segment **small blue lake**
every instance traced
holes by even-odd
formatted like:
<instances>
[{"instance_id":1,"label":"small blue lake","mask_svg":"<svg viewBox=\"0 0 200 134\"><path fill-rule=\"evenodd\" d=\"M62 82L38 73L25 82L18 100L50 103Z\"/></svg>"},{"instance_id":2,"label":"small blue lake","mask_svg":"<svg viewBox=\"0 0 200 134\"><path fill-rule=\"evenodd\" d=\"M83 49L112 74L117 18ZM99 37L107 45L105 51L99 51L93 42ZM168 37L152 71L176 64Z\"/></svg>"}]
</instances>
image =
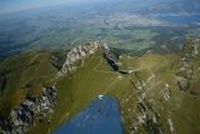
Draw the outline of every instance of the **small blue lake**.
<instances>
[{"instance_id":1,"label":"small blue lake","mask_svg":"<svg viewBox=\"0 0 200 134\"><path fill-rule=\"evenodd\" d=\"M118 101L113 98L105 96L100 99L98 99L90 104L86 109L75 117L70 120L72 121L70 121L59 128L55 132L55 134L123 134L123 126L122 124L120 110L117 102Z\"/></svg>"}]
</instances>

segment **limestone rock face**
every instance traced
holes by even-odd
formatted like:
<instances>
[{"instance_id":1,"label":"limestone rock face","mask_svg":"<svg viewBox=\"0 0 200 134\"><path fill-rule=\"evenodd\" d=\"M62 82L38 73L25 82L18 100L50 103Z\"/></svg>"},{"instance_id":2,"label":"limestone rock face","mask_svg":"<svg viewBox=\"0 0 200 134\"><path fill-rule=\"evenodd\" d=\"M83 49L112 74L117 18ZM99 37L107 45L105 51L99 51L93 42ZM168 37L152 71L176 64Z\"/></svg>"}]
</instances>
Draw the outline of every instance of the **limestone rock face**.
<instances>
[{"instance_id":1,"label":"limestone rock face","mask_svg":"<svg viewBox=\"0 0 200 134\"><path fill-rule=\"evenodd\" d=\"M104 43L98 42L89 42L83 45L80 45L77 47L70 50L67 54L67 56L64 63L61 68L57 75L57 77L59 77L63 76L63 75L73 71L77 69L77 66L75 66L75 63L80 60L84 60L87 57L93 54L98 50L101 50L105 59L106 59L107 63L111 66L114 71L119 71L119 67L118 67L120 63L118 63L118 59L115 56L110 50L108 46Z\"/></svg>"},{"instance_id":2,"label":"limestone rock face","mask_svg":"<svg viewBox=\"0 0 200 134\"><path fill-rule=\"evenodd\" d=\"M178 76L177 79L178 84L180 89L184 91L190 91L192 79L193 79L193 74L194 70L193 65L193 60L194 60L200 57L199 53L200 49L200 39L196 39L194 40L189 40L187 44L185 45L183 49L183 53L181 57L181 63L180 63L177 75Z\"/></svg>"},{"instance_id":3,"label":"limestone rock face","mask_svg":"<svg viewBox=\"0 0 200 134\"><path fill-rule=\"evenodd\" d=\"M0 118L0 133L10 134L21 134L25 133L28 129L34 125L34 122L36 119L43 120L47 115L48 114L52 112L52 109L55 103L57 94L57 90L55 86L51 86L53 87L45 88L44 87L43 92L41 97L30 97L25 100L18 108L12 110L7 118Z\"/></svg>"},{"instance_id":4,"label":"limestone rock face","mask_svg":"<svg viewBox=\"0 0 200 134\"><path fill-rule=\"evenodd\" d=\"M69 72L76 70L78 68L75 65L76 62L80 60L82 60L88 56L95 53L99 48L100 48L101 44L100 42L90 42L83 45L80 45L77 47L70 50L67 54L67 56L64 63L61 68L59 72L58 73L58 77L63 75Z\"/></svg>"}]
</instances>

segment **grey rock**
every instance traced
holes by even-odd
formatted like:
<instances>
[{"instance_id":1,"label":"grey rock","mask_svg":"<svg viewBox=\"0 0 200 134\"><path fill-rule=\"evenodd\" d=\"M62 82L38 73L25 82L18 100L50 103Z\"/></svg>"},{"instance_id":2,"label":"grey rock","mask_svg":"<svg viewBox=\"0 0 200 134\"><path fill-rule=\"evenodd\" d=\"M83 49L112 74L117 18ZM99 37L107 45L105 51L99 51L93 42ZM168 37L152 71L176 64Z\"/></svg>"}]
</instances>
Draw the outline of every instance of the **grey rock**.
<instances>
[{"instance_id":1,"label":"grey rock","mask_svg":"<svg viewBox=\"0 0 200 134\"><path fill-rule=\"evenodd\" d=\"M179 77L177 81L178 81L179 88L182 90L187 91L189 87L189 84L187 79L183 77Z\"/></svg>"},{"instance_id":2,"label":"grey rock","mask_svg":"<svg viewBox=\"0 0 200 134\"><path fill-rule=\"evenodd\" d=\"M56 91L57 91L55 86L51 86L53 87L45 88L43 91L43 96L39 97L34 97L30 98L30 97L25 100L17 109L11 111L7 119L0 119L0 133L13 134L21 134L25 133L28 129L34 125L34 122L36 118L43 120L49 113L52 114L53 112L53 111L52 107L56 100L56 95L57 95ZM40 116L35 116L35 115L39 115Z\"/></svg>"},{"instance_id":3,"label":"grey rock","mask_svg":"<svg viewBox=\"0 0 200 134\"><path fill-rule=\"evenodd\" d=\"M63 76L63 75L73 71L77 69L77 67L75 67L75 63L80 60L82 60L86 57L96 52L99 47L100 47L100 43L96 42L91 42L87 43L85 45L81 45L77 47L70 50L67 54L65 61L57 75L57 77L59 77Z\"/></svg>"}]
</instances>

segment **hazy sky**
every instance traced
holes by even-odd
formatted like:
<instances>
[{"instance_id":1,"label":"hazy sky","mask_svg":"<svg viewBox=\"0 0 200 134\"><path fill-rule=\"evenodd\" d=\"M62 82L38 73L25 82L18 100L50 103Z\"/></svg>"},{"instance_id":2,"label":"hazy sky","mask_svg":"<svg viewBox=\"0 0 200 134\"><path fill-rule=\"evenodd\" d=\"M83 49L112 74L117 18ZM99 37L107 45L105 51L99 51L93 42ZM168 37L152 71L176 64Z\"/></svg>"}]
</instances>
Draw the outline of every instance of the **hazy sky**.
<instances>
[{"instance_id":1,"label":"hazy sky","mask_svg":"<svg viewBox=\"0 0 200 134\"><path fill-rule=\"evenodd\" d=\"M99 1L97 0L0 0L0 14L11 12L17 11L24 10L32 8L47 6L48 6L64 3L74 3L79 2L77 3L92 1Z\"/></svg>"}]
</instances>

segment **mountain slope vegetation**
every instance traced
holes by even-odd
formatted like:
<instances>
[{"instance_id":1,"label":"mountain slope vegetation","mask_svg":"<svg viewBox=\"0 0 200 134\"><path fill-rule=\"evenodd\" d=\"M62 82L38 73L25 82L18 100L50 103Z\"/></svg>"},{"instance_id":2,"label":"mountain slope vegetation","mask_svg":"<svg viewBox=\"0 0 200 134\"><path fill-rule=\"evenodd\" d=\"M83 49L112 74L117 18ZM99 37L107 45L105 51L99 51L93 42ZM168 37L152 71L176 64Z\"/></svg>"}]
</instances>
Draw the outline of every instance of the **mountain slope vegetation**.
<instances>
[{"instance_id":1,"label":"mountain slope vegetation","mask_svg":"<svg viewBox=\"0 0 200 134\"><path fill-rule=\"evenodd\" d=\"M177 79L182 59L182 53L172 54L158 54L147 51L139 56L129 56L128 53L113 49L110 51L115 51L114 54L118 56L118 64L119 70L113 70L112 66L105 58L105 50L98 48L94 53L79 60L74 65L77 69L70 72L61 77L57 78L57 72L59 71L52 62L52 56L58 55L58 53L46 52L33 52L25 54L8 59L1 63L1 87L3 87L1 93L2 104L1 105L1 115L8 114L11 109L18 106L26 96L31 96L40 95L42 88L56 82L57 92L57 99L53 113L46 117L45 121L36 120L34 125L27 133L33 134L36 133L51 133L62 124L68 121L84 109L94 100L100 95L104 95L111 96L117 99L121 109L121 113L126 132L127 133L177 133L179 134L196 133L200 132L199 126L200 120L200 115L198 111L200 110L200 99L198 95L198 85L199 79L196 72L200 63L199 60L199 54L197 54L197 58L193 61L193 72L191 90L196 90L195 95L190 92L180 90ZM10 106L5 105L5 100L10 100L6 103ZM199 52L199 42L197 41L198 50ZM57 57L67 57L61 55ZM193 50L188 52L192 54ZM188 41L186 45L190 44Z\"/></svg>"}]
</instances>

